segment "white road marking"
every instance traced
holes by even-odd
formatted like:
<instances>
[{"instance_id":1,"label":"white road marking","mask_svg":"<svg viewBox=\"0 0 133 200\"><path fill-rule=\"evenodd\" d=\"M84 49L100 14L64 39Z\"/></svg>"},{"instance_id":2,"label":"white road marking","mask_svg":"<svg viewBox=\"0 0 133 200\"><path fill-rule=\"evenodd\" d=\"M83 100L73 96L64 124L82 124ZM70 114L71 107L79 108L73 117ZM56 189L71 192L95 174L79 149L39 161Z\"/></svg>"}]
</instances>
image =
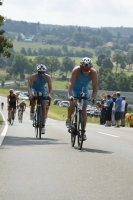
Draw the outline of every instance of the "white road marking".
<instances>
[{"instance_id":1,"label":"white road marking","mask_svg":"<svg viewBox=\"0 0 133 200\"><path fill-rule=\"evenodd\" d=\"M105 133L101 132L97 132L101 134L102 134L113 137L117 137L116 138L120 136L117 136Z\"/></svg>"},{"instance_id":2,"label":"white road marking","mask_svg":"<svg viewBox=\"0 0 133 200\"><path fill-rule=\"evenodd\" d=\"M3 119L5 123L4 129L3 130L0 136L0 146L1 146L5 136L7 132L8 126L8 125L7 121L6 121L4 116L2 112L0 111Z\"/></svg>"}]
</instances>

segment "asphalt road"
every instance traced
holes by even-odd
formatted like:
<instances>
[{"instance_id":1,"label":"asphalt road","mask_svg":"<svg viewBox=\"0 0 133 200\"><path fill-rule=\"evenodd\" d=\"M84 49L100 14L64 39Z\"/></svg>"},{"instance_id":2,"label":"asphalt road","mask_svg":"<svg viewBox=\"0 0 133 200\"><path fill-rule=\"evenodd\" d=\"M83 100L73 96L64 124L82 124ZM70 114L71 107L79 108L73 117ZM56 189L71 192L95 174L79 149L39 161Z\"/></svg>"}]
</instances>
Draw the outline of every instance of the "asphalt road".
<instances>
[{"instance_id":1,"label":"asphalt road","mask_svg":"<svg viewBox=\"0 0 133 200\"><path fill-rule=\"evenodd\" d=\"M0 136L1 145L0 146L0 200L72 200L132 200L133 198L133 128L123 128L105 127L100 125L90 124L87 125L87 141L84 142L83 146L83 150L79 151L77 148L77 141L74 148L71 147L70 138L70 134L68 133L64 122L48 119L46 126L46 134L42 136L41 140L35 138L34 129L30 120L29 119L29 109L27 108L24 114L24 119L21 125L16 118L13 126L8 126L5 121L7 130L6 135ZM7 118L7 110L4 106L3 114L6 120ZM0 101L4 101L4 97L0 97Z\"/></svg>"}]
</instances>

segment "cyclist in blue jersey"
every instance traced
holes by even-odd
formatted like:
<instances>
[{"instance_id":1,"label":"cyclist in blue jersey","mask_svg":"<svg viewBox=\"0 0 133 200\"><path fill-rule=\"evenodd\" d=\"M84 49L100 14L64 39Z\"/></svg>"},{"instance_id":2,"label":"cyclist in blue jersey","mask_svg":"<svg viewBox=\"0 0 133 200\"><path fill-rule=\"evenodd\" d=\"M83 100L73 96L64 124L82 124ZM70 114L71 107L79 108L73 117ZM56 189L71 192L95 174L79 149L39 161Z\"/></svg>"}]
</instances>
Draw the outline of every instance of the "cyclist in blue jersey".
<instances>
[{"instance_id":1,"label":"cyclist in blue jersey","mask_svg":"<svg viewBox=\"0 0 133 200\"><path fill-rule=\"evenodd\" d=\"M46 74L46 70L47 70L46 66L42 64L41 64L37 66L37 71L39 72L31 75L28 87L29 99L31 100L31 104L30 119L33 120L34 118L34 113L35 105L36 101L31 99L39 93L37 92L41 92L43 95L43 97L47 97L46 96L45 84L47 83L48 87L48 95L47 95L51 100L52 90L52 84L50 75ZM42 128L41 133L44 134L45 134L45 127L46 111L46 100L42 100L41 104L42 112Z\"/></svg>"},{"instance_id":2,"label":"cyclist in blue jersey","mask_svg":"<svg viewBox=\"0 0 133 200\"><path fill-rule=\"evenodd\" d=\"M71 123L71 116L74 111L74 109L76 105L76 101L74 100L73 100L75 96L79 95L82 91L86 93L87 95L87 97L89 97L88 86L91 81L92 83L92 89L91 100L94 104L95 100L95 98L97 94L98 86L98 82L97 73L93 66L91 59L87 57L86 57L82 59L79 66L76 66L73 70L71 74L70 80L68 85L68 89L70 104L68 108L68 117L66 121L66 125L68 129L69 128ZM84 100L83 110L84 116L84 131L85 133L87 118L87 114L86 109L88 104L88 100ZM84 140L87 140L86 135L84 132Z\"/></svg>"}]
</instances>

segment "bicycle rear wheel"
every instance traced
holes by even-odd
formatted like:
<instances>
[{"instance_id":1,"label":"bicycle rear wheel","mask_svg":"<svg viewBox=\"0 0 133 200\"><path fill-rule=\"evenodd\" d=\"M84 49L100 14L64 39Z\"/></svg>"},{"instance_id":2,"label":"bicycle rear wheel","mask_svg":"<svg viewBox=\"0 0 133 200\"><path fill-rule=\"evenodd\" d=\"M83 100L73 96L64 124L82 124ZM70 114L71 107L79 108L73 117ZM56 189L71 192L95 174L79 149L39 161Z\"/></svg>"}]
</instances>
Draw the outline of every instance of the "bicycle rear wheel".
<instances>
[{"instance_id":1,"label":"bicycle rear wheel","mask_svg":"<svg viewBox=\"0 0 133 200\"><path fill-rule=\"evenodd\" d=\"M14 112L12 111L11 113L10 124L13 125L14 119Z\"/></svg>"},{"instance_id":2,"label":"bicycle rear wheel","mask_svg":"<svg viewBox=\"0 0 133 200\"><path fill-rule=\"evenodd\" d=\"M20 122L22 123L23 117L23 110L21 113L21 118Z\"/></svg>"},{"instance_id":3,"label":"bicycle rear wheel","mask_svg":"<svg viewBox=\"0 0 133 200\"><path fill-rule=\"evenodd\" d=\"M79 111L79 118L78 131L78 139L77 137L78 141L78 146L79 150L81 150L83 145L83 141L84 131L84 122L83 115L83 111Z\"/></svg>"},{"instance_id":4,"label":"bicycle rear wheel","mask_svg":"<svg viewBox=\"0 0 133 200\"><path fill-rule=\"evenodd\" d=\"M71 117L71 143L72 147L74 147L77 133L77 117L74 113Z\"/></svg>"}]
</instances>

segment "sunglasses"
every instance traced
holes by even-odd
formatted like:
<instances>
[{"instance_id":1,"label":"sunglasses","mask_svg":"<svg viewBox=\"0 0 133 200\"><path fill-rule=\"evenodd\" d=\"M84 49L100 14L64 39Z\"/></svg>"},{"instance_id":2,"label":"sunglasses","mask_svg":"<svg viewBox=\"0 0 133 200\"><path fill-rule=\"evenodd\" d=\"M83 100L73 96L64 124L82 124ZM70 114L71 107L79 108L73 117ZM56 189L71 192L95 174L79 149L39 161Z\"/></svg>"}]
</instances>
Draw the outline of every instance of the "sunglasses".
<instances>
[{"instance_id":1,"label":"sunglasses","mask_svg":"<svg viewBox=\"0 0 133 200\"><path fill-rule=\"evenodd\" d=\"M14 92L9 92L12 93Z\"/></svg>"}]
</instances>

